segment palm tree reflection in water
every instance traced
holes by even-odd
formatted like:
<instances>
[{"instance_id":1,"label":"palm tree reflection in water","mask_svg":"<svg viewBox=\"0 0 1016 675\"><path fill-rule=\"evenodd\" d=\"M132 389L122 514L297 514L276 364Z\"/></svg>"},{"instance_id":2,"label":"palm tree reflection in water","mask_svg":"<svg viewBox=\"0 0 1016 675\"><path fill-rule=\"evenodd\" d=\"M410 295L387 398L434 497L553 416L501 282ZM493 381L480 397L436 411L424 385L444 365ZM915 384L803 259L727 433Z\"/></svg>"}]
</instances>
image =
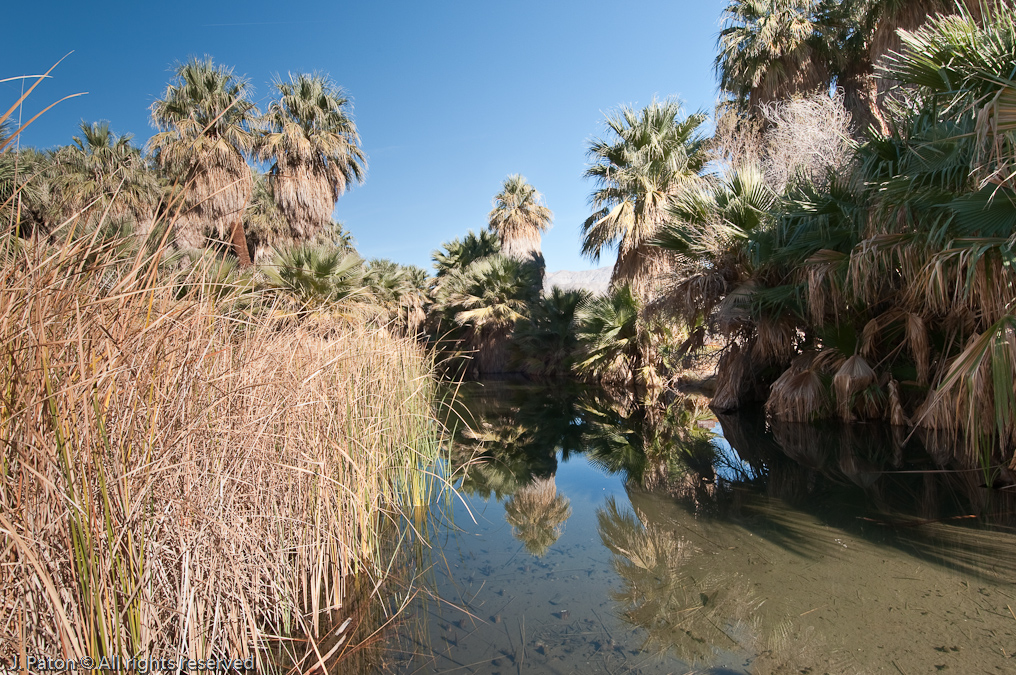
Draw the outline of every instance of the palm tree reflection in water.
<instances>
[{"instance_id":1,"label":"palm tree reflection in water","mask_svg":"<svg viewBox=\"0 0 1016 675\"><path fill-rule=\"evenodd\" d=\"M513 536L520 541L531 554L537 557L543 557L553 543L557 541L562 534L565 521L571 516L571 510L568 499L558 493L553 475L552 477L538 479L520 489L505 502L506 521L512 526Z\"/></svg>"},{"instance_id":2,"label":"palm tree reflection in water","mask_svg":"<svg viewBox=\"0 0 1016 675\"><path fill-rule=\"evenodd\" d=\"M647 519L646 514L619 509L615 500L611 498L597 512L598 529L604 546L613 554L612 567L621 579L622 589L611 593L612 599L618 603L622 618L645 631L644 650L662 653L672 650L678 658L690 663L714 661L717 651L741 651L755 646L742 644L757 631L746 629L750 618L761 603L754 599L747 583L720 576L699 578L685 571L685 565L698 551L691 542L677 535L673 529Z\"/></svg>"}]
</instances>

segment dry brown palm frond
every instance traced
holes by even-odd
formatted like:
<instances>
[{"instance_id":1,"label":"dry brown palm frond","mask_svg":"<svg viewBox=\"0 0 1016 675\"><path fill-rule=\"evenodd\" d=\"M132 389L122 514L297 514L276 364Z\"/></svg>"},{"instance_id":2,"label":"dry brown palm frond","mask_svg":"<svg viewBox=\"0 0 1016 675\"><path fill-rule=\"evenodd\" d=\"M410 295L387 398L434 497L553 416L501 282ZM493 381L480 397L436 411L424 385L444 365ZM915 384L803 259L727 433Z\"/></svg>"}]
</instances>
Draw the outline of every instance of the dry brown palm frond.
<instances>
[{"instance_id":1,"label":"dry brown palm frond","mask_svg":"<svg viewBox=\"0 0 1016 675\"><path fill-rule=\"evenodd\" d=\"M906 313L906 339L914 358L918 376L918 384L925 386L930 382L930 355L931 351L927 328L923 319L916 313Z\"/></svg>"},{"instance_id":2,"label":"dry brown palm frond","mask_svg":"<svg viewBox=\"0 0 1016 675\"><path fill-rule=\"evenodd\" d=\"M1016 280L1012 269L995 256L981 255L973 246L943 250L927 256L924 265L917 271L907 299L908 304L917 305L922 303L935 313L944 314L965 310L972 312L983 325L993 324L1010 311Z\"/></svg>"},{"instance_id":3,"label":"dry brown palm frond","mask_svg":"<svg viewBox=\"0 0 1016 675\"><path fill-rule=\"evenodd\" d=\"M833 389L835 393L840 415L845 421L853 420L853 411L856 406L856 397L873 384L877 378L876 373L862 356L855 354L846 360L836 373L833 379Z\"/></svg>"},{"instance_id":4,"label":"dry brown palm frond","mask_svg":"<svg viewBox=\"0 0 1016 675\"><path fill-rule=\"evenodd\" d=\"M839 350L834 348L827 348L815 354L811 363L810 367L817 372L831 376L837 372L844 362L845 358Z\"/></svg>"},{"instance_id":5,"label":"dry brown palm frond","mask_svg":"<svg viewBox=\"0 0 1016 675\"><path fill-rule=\"evenodd\" d=\"M825 289L825 284L826 268L823 266L810 266L807 271L808 289L808 310L811 318L815 325L819 327L823 326L825 322L826 308L827 301Z\"/></svg>"},{"instance_id":6,"label":"dry brown palm frond","mask_svg":"<svg viewBox=\"0 0 1016 675\"><path fill-rule=\"evenodd\" d=\"M788 422L810 422L823 417L828 409L828 395L824 384L818 373L809 368L802 369L792 364L772 385L769 398L765 405L766 412L776 418Z\"/></svg>"},{"instance_id":7,"label":"dry brown palm frond","mask_svg":"<svg viewBox=\"0 0 1016 675\"><path fill-rule=\"evenodd\" d=\"M877 342L881 328L880 323L878 318L873 318L866 323L862 331L859 353L866 358L872 358L876 351L877 346Z\"/></svg>"},{"instance_id":8,"label":"dry brown palm frond","mask_svg":"<svg viewBox=\"0 0 1016 675\"><path fill-rule=\"evenodd\" d=\"M1016 444L1016 385L1016 315L1006 315L985 331L971 335L962 353L953 360L939 386L931 392L914 417L917 424L958 434L963 433L967 441L957 453L957 459L972 465L985 460L1001 448L1007 455ZM1016 459L1010 455L1010 459L1016 465Z\"/></svg>"},{"instance_id":9,"label":"dry brown palm frond","mask_svg":"<svg viewBox=\"0 0 1016 675\"><path fill-rule=\"evenodd\" d=\"M753 362L764 364L782 364L789 360L797 352L798 334L798 328L794 321L785 316L773 317L769 315L764 315L757 320L755 327L755 338L751 346L751 358Z\"/></svg>"},{"instance_id":10,"label":"dry brown palm frond","mask_svg":"<svg viewBox=\"0 0 1016 675\"><path fill-rule=\"evenodd\" d=\"M663 280L661 292L646 305L646 315L651 316L669 315L678 317L688 325L695 325L699 317L709 319L718 303L724 298L730 285L724 272L716 269L690 265L678 270Z\"/></svg>"},{"instance_id":11,"label":"dry brown palm frond","mask_svg":"<svg viewBox=\"0 0 1016 675\"><path fill-rule=\"evenodd\" d=\"M661 248L643 243L626 251L619 251L617 260L612 272L611 283L615 285L626 283L630 285L635 296L647 300L656 295L665 282L666 276L672 271L675 260L673 254ZM655 232L645 238L650 239Z\"/></svg>"},{"instance_id":12,"label":"dry brown palm frond","mask_svg":"<svg viewBox=\"0 0 1016 675\"><path fill-rule=\"evenodd\" d=\"M894 379L890 379L888 386L889 415L888 416L890 423L894 426L910 426L910 420L906 415L900 402L899 389L899 383Z\"/></svg>"},{"instance_id":13,"label":"dry brown palm frond","mask_svg":"<svg viewBox=\"0 0 1016 675\"><path fill-rule=\"evenodd\" d=\"M335 193L344 191L344 185L337 190L334 186L337 179L333 172L329 172L324 166L297 161L290 161L284 156L277 164L276 170L271 174L273 192L280 209L288 218L292 237L297 240L305 240L311 238L331 222Z\"/></svg>"},{"instance_id":14,"label":"dry brown palm frond","mask_svg":"<svg viewBox=\"0 0 1016 675\"><path fill-rule=\"evenodd\" d=\"M978 151L974 158L975 174L981 187L993 184L1016 189L1016 169L1014 165L1012 133L1016 130L1016 89L1012 86L1005 86L978 112L976 125L978 142Z\"/></svg>"},{"instance_id":15,"label":"dry brown palm frond","mask_svg":"<svg viewBox=\"0 0 1016 675\"><path fill-rule=\"evenodd\" d=\"M917 275L917 271L928 259L927 253L913 244L911 235L891 233L875 233L856 246L849 259L846 281L846 291L849 296L864 300L870 304L876 304L886 293L895 293L899 279L914 279ZM870 228L885 226L883 222L876 218L872 218Z\"/></svg>"},{"instance_id":16,"label":"dry brown palm frond","mask_svg":"<svg viewBox=\"0 0 1016 675\"><path fill-rule=\"evenodd\" d=\"M734 287L719 303L716 308L715 320L718 330L722 333L729 335L737 333L751 324L750 308L751 296L759 284L753 280L749 280Z\"/></svg>"},{"instance_id":17,"label":"dry brown palm frond","mask_svg":"<svg viewBox=\"0 0 1016 675\"><path fill-rule=\"evenodd\" d=\"M722 412L736 410L740 405L747 389L747 378L750 368L750 363L748 355L738 344L733 343L720 358L717 367L716 379L717 383L715 391L710 403L711 407Z\"/></svg>"},{"instance_id":18,"label":"dry brown palm frond","mask_svg":"<svg viewBox=\"0 0 1016 675\"><path fill-rule=\"evenodd\" d=\"M211 164L204 164L187 183L187 198L176 220L177 241L181 248L201 248L209 236L223 240L231 236L235 223L241 220L253 191L253 176L247 164L238 165L232 162L216 162Z\"/></svg>"},{"instance_id":19,"label":"dry brown palm frond","mask_svg":"<svg viewBox=\"0 0 1016 675\"><path fill-rule=\"evenodd\" d=\"M928 426L918 426L912 431L938 468L943 468L953 462L955 451L959 438L955 433ZM919 418L919 412L913 418L916 424Z\"/></svg>"},{"instance_id":20,"label":"dry brown palm frond","mask_svg":"<svg viewBox=\"0 0 1016 675\"><path fill-rule=\"evenodd\" d=\"M825 322L826 315L831 312L835 319L843 305L843 300L839 285L830 278L831 273L844 266L848 263L848 255L835 251L824 249L817 252L807 260L808 307L810 316L815 325L821 327Z\"/></svg>"}]
</instances>

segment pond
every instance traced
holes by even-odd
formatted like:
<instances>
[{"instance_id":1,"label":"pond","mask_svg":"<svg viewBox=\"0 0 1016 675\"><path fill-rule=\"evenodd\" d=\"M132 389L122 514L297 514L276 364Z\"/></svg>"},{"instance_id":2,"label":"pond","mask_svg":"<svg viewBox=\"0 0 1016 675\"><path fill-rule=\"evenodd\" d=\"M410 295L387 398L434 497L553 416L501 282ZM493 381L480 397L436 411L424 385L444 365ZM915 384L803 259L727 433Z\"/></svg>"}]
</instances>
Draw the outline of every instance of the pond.
<instances>
[{"instance_id":1,"label":"pond","mask_svg":"<svg viewBox=\"0 0 1016 675\"><path fill-rule=\"evenodd\" d=\"M1016 673L1016 496L1006 471L969 470L950 463L951 445L942 439L911 437L899 429L868 425L771 425L760 414L714 417L702 400L678 397L665 407L646 408L595 390L490 382L464 385L448 417L455 432L447 468L459 470L458 493L434 508L415 583L420 589L387 652L390 669L403 673L839 673Z\"/></svg>"}]
</instances>

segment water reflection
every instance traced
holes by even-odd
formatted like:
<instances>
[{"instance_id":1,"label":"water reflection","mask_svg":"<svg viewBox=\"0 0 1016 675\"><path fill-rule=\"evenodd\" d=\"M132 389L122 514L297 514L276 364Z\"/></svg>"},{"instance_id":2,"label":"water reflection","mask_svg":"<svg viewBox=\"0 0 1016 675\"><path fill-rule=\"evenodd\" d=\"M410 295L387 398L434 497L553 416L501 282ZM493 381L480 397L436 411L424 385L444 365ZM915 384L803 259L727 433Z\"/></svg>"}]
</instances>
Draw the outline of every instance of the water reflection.
<instances>
[{"instance_id":1,"label":"water reflection","mask_svg":"<svg viewBox=\"0 0 1016 675\"><path fill-rule=\"evenodd\" d=\"M455 602L469 619L451 619L445 609L433 610L427 650L433 660L403 670L483 672L587 671L593 661L614 672L830 672L968 672L1007 669L1016 644L1016 575L1016 493L1004 487L1013 476L1000 467L991 474L949 463L942 442L879 425L773 425L761 415L713 416L701 399L679 397L651 407L598 390L573 387L546 389L500 383L466 390L450 414L455 429L451 458L472 509L487 510L475 528L459 519L443 550L448 577L439 592L446 604ZM519 550L500 549L498 522Z\"/></svg>"},{"instance_id":2,"label":"water reflection","mask_svg":"<svg viewBox=\"0 0 1016 675\"><path fill-rule=\"evenodd\" d=\"M620 509L614 499L608 499L605 507L596 510L601 542L614 554L613 567L622 581L622 590L612 592L611 597L618 603L626 620L645 631L644 649L659 651L674 650L678 657L690 663L711 659L718 650L741 647L732 635L753 608L747 589L737 589L720 579L697 579L685 569L685 564L697 552L693 544L670 529L653 522L643 522L644 515Z\"/></svg>"},{"instance_id":3,"label":"water reflection","mask_svg":"<svg viewBox=\"0 0 1016 675\"><path fill-rule=\"evenodd\" d=\"M524 544L525 548L535 557L543 557L551 545L560 538L564 524L571 514L571 510L568 499L559 494L553 476L538 479L520 488L505 503L506 520L512 527L512 535Z\"/></svg>"}]
</instances>

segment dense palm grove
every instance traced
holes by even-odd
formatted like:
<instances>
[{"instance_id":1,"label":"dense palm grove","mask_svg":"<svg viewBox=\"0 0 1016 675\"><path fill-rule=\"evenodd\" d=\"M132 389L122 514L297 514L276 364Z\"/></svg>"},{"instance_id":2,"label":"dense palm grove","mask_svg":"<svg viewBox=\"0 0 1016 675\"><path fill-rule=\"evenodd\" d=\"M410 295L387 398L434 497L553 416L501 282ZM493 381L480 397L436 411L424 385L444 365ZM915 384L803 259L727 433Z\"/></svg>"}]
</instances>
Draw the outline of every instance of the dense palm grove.
<instances>
[{"instance_id":1,"label":"dense palm grove","mask_svg":"<svg viewBox=\"0 0 1016 675\"><path fill-rule=\"evenodd\" d=\"M1009 5L908 2L826 2L759 0L729 4L715 64L727 99L717 108L715 135L706 137L704 115L684 115L675 100L655 101L641 110L623 108L606 119L607 136L589 144L592 214L582 227L583 251L595 260L609 247L617 252L608 296L585 298L557 290L536 302L508 284L484 283L491 315L517 324L511 340L518 369L534 375L572 373L651 395L677 375L685 356L719 351L713 408L725 411L760 402L771 417L787 421L870 419L933 430L966 461L986 461L996 452L1009 459L1016 441L1016 279L1013 275L1016 102L1016 11ZM496 247L474 237L447 245L440 262L467 248L465 259L496 260ZM476 314L460 311L446 316L466 325ZM522 319L512 300L531 309Z\"/></svg>"},{"instance_id":2,"label":"dense palm grove","mask_svg":"<svg viewBox=\"0 0 1016 675\"><path fill-rule=\"evenodd\" d=\"M1016 442L1016 279L1013 275L1016 217L1016 12L1009 3L949 3L938 0L734 0L726 7L715 66L724 97L710 125L705 113L686 114L676 99L654 100L642 109L622 107L606 117L602 135L588 146L591 216L581 225L582 251L593 260L616 254L608 295L545 289L540 237L553 220L541 194L520 175L508 175L482 230L445 243L433 255L434 273L384 260L361 261L349 233L331 218L337 198L366 176L366 161L346 93L323 74L299 74L272 83L276 98L262 114L251 102L249 83L207 58L185 62L151 111L157 133L143 151L102 123L84 125L72 145L47 153L25 150L0 154L3 217L25 237L44 237L72 216L99 235L134 232L140 242L173 241L179 267L213 257L218 280L260 286L290 299L298 315L354 305L394 331L426 342L448 376L520 373L537 378L579 377L653 399L679 379L684 364L705 354L718 359L713 406L721 411L762 403L770 416L786 421L874 419L940 431L945 443L965 434L966 460L1011 455Z\"/></svg>"}]
</instances>

